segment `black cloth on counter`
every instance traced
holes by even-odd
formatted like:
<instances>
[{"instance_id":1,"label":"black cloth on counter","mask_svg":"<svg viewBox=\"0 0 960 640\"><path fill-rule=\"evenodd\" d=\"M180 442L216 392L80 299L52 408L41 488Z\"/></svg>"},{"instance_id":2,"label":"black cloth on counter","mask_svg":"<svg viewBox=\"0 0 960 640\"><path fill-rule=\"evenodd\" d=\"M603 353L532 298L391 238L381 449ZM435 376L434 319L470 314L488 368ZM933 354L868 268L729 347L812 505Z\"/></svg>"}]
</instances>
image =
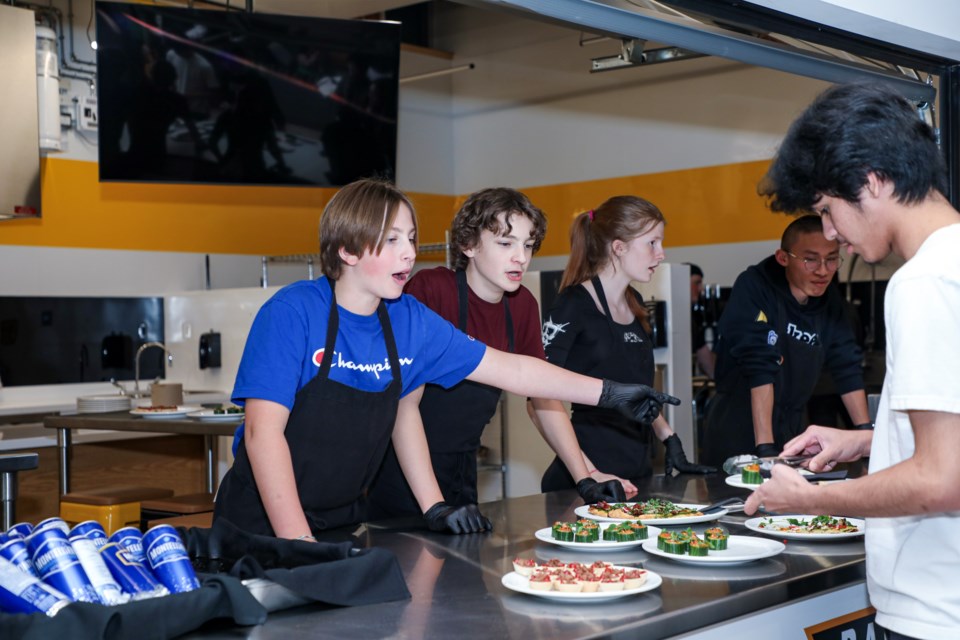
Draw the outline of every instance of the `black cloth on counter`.
<instances>
[{"instance_id":1,"label":"black cloth on counter","mask_svg":"<svg viewBox=\"0 0 960 640\"><path fill-rule=\"evenodd\" d=\"M114 606L77 602L67 605L52 618L42 614L0 614L0 638L7 640L48 640L60 638L74 640L147 640L175 638L218 618L232 618L235 623L241 625L263 624L267 617L267 611L237 579L227 575L201 576L201 589L190 592L131 602Z\"/></svg>"},{"instance_id":2,"label":"black cloth on counter","mask_svg":"<svg viewBox=\"0 0 960 640\"><path fill-rule=\"evenodd\" d=\"M178 529L191 558L212 560L229 569L229 574L239 579L266 578L306 598L334 605L362 605L410 598L410 594L396 558L390 551L378 548L358 549L350 542L316 542L296 541L253 534L240 530L227 520L217 519L211 529Z\"/></svg>"},{"instance_id":3,"label":"black cloth on counter","mask_svg":"<svg viewBox=\"0 0 960 640\"><path fill-rule=\"evenodd\" d=\"M264 624L268 612L240 581L255 578L268 579L307 599L334 605L363 605L410 598L397 558L390 551L378 548L359 549L351 542L303 542L251 534L238 529L228 521L220 519L209 529L179 527L178 531L194 564L200 567L201 588L191 592L132 602L110 607L88 603L71 603L51 618L41 614L0 614L0 640L48 640L58 638L74 640L149 640L175 638L217 618L232 618L237 625ZM224 573L211 575L202 571L223 569Z\"/></svg>"}]
</instances>

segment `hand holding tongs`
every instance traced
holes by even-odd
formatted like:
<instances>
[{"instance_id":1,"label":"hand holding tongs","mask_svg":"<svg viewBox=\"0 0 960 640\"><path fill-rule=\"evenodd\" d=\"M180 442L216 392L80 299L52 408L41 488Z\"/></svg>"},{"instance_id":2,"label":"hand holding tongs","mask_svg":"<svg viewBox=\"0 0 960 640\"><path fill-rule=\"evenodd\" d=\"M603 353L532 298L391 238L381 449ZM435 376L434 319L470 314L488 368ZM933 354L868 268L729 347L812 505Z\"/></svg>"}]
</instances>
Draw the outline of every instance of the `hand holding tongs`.
<instances>
[{"instance_id":1,"label":"hand holding tongs","mask_svg":"<svg viewBox=\"0 0 960 640\"><path fill-rule=\"evenodd\" d=\"M760 467L761 471L765 470L769 472L772 468L774 464L786 464L794 468L802 467L804 463L814 456L808 455L773 457L759 457L749 454L736 456L729 458L723 463L723 470L729 474L739 473L746 465L756 464Z\"/></svg>"},{"instance_id":2,"label":"hand holding tongs","mask_svg":"<svg viewBox=\"0 0 960 640\"><path fill-rule=\"evenodd\" d=\"M808 455L768 457L759 457L751 455L741 455L730 458L724 462L723 468L729 475L738 474L746 465L755 464L759 465L761 477L770 478L772 468L776 464L784 464L793 468L805 468L805 463L811 459L814 455ZM809 481L838 480L846 478L848 474L846 470L835 470L827 472L813 474L809 473L802 476Z\"/></svg>"}]
</instances>

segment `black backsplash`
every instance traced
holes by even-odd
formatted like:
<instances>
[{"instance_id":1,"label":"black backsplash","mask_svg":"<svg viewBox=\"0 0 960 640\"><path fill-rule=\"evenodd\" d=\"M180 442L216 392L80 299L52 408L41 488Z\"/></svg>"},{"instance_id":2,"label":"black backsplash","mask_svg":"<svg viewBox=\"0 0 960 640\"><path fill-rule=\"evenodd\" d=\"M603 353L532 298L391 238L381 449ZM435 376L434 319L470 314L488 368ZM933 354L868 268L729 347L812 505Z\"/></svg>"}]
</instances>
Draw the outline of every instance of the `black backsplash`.
<instances>
[{"instance_id":1,"label":"black backsplash","mask_svg":"<svg viewBox=\"0 0 960 640\"><path fill-rule=\"evenodd\" d=\"M163 341L163 298L0 297L0 381L5 386L35 385L134 379L134 356L138 347L149 341ZM160 349L148 349L141 356L141 380L149 381L165 373L165 353Z\"/></svg>"}]
</instances>

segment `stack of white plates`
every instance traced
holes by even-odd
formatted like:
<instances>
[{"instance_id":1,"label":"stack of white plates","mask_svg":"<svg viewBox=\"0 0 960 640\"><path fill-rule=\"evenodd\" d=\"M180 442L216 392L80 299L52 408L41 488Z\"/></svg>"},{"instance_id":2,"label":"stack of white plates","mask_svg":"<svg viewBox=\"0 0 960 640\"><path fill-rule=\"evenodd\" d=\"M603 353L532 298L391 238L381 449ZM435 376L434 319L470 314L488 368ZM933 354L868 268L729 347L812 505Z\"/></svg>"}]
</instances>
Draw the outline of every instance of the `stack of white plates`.
<instances>
[{"instance_id":1,"label":"stack of white plates","mask_svg":"<svg viewBox=\"0 0 960 640\"><path fill-rule=\"evenodd\" d=\"M131 406L130 398L119 394L105 395L85 396L77 398L77 407L78 413L99 413L129 410Z\"/></svg>"}]
</instances>

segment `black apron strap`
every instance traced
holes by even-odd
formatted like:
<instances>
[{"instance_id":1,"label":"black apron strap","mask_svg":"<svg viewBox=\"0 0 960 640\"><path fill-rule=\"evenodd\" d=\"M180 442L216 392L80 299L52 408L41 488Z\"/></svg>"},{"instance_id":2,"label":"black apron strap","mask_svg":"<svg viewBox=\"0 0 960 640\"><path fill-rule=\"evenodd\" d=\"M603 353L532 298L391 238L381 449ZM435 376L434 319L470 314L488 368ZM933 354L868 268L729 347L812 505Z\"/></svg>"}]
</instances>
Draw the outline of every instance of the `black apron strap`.
<instances>
[{"instance_id":1,"label":"black apron strap","mask_svg":"<svg viewBox=\"0 0 960 640\"><path fill-rule=\"evenodd\" d=\"M619 333L612 318L610 310L601 281L597 275L596 275L591 278L591 283L593 284L598 301L599 301L615 344L621 340Z\"/></svg>"}]
</instances>

